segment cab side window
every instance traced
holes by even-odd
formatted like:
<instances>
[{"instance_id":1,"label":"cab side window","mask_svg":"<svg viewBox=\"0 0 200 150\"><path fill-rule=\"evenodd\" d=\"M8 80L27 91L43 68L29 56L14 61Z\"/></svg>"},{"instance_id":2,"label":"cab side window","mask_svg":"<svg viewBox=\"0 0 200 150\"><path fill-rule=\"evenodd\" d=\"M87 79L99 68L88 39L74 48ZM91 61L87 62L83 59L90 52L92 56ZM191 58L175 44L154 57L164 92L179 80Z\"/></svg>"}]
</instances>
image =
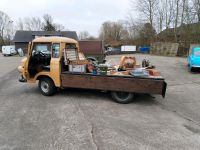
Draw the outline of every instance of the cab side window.
<instances>
[{"instance_id":1,"label":"cab side window","mask_svg":"<svg viewBox=\"0 0 200 150\"><path fill-rule=\"evenodd\" d=\"M60 54L60 44L56 43L52 45L52 58L59 58Z\"/></svg>"},{"instance_id":2,"label":"cab side window","mask_svg":"<svg viewBox=\"0 0 200 150\"><path fill-rule=\"evenodd\" d=\"M65 52L68 60L69 59L71 61L79 59L78 58L78 54L76 45L72 43L67 43L65 47Z\"/></svg>"}]
</instances>

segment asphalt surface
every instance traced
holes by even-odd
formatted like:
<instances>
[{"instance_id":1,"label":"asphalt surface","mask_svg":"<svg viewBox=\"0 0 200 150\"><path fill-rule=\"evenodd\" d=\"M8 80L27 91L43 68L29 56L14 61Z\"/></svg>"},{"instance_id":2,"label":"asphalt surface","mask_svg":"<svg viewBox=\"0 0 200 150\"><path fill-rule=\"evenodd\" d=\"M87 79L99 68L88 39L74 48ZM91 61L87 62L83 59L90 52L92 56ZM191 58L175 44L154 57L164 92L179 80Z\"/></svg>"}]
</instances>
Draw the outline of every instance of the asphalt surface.
<instances>
[{"instance_id":1,"label":"asphalt surface","mask_svg":"<svg viewBox=\"0 0 200 150\"><path fill-rule=\"evenodd\" d=\"M97 91L70 89L63 90L53 97L45 97L40 94L36 84L18 83L18 73L16 68L20 62L20 57L3 57L0 55L0 133L0 149L7 150L68 150L96 150L105 150L109 149L116 150L149 149L161 149L165 150L174 149L188 150L193 149L200 150L200 144L200 72L190 73L187 69L186 58L167 57L144 55L135 55L139 64L143 58L149 59L162 73L168 84L167 94L164 100L161 96L153 95L137 95L133 103L126 105L118 104L112 101L109 94ZM107 57L108 60L112 59L116 61L119 60L120 56Z\"/></svg>"}]
</instances>

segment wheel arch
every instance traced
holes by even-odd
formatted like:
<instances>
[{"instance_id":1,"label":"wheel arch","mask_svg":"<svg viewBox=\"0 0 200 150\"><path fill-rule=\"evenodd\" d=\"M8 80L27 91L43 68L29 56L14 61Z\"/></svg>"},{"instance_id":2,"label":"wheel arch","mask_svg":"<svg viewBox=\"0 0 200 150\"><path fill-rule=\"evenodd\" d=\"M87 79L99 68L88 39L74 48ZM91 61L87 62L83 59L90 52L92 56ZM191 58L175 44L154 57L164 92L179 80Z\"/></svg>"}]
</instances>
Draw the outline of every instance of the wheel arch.
<instances>
[{"instance_id":1,"label":"wheel arch","mask_svg":"<svg viewBox=\"0 0 200 150\"><path fill-rule=\"evenodd\" d=\"M55 80L57 79L53 77L55 76L48 72L41 72L35 75L35 76L31 81L31 83L35 83L36 81L37 80L41 78L42 77L47 77L51 79L55 85L56 87L60 87L61 85L60 80Z\"/></svg>"},{"instance_id":2,"label":"wheel arch","mask_svg":"<svg viewBox=\"0 0 200 150\"><path fill-rule=\"evenodd\" d=\"M50 76L46 75L40 75L36 77L36 80L39 80L43 78L48 78L54 82L53 80ZM55 84L56 83L54 83L54 84Z\"/></svg>"},{"instance_id":3,"label":"wheel arch","mask_svg":"<svg viewBox=\"0 0 200 150\"><path fill-rule=\"evenodd\" d=\"M36 80L39 80L43 78L47 78L51 80L54 84L56 86L54 81L50 76L46 75L41 75L37 76Z\"/></svg>"}]
</instances>

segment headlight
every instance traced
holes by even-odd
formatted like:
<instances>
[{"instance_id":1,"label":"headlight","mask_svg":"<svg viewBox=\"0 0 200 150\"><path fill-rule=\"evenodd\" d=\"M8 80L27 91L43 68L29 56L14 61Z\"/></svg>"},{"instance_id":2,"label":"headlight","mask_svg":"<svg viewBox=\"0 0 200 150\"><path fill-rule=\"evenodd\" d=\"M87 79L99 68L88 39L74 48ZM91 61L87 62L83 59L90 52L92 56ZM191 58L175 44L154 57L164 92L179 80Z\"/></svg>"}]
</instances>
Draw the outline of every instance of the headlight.
<instances>
[{"instance_id":1,"label":"headlight","mask_svg":"<svg viewBox=\"0 0 200 150\"><path fill-rule=\"evenodd\" d=\"M24 69L22 66L18 66L18 69L19 73L23 73L23 69Z\"/></svg>"}]
</instances>

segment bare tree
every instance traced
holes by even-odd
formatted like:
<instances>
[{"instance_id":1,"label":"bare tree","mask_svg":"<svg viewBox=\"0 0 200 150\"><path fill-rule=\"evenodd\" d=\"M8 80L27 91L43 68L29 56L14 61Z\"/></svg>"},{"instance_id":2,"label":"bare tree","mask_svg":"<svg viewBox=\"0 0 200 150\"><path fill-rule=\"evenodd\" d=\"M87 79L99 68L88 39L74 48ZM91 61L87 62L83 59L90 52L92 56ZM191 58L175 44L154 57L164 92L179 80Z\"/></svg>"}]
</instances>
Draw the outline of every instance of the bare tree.
<instances>
[{"instance_id":1,"label":"bare tree","mask_svg":"<svg viewBox=\"0 0 200 150\"><path fill-rule=\"evenodd\" d=\"M62 31L66 28L61 24L55 23L53 21L53 17L48 14L45 14L42 19L39 17L28 17L21 19L20 17L16 23L16 29L19 30L23 30L36 31L40 31L44 30L49 31Z\"/></svg>"},{"instance_id":2,"label":"bare tree","mask_svg":"<svg viewBox=\"0 0 200 150\"><path fill-rule=\"evenodd\" d=\"M184 19L185 15L184 17L187 4L187 1L186 0L182 0L182 6L181 19L181 26L184 22Z\"/></svg>"},{"instance_id":3,"label":"bare tree","mask_svg":"<svg viewBox=\"0 0 200 150\"><path fill-rule=\"evenodd\" d=\"M200 0L192 0L192 2L195 14L197 17L198 22L200 22Z\"/></svg>"},{"instance_id":4,"label":"bare tree","mask_svg":"<svg viewBox=\"0 0 200 150\"><path fill-rule=\"evenodd\" d=\"M144 22L140 20L133 17L133 15L129 14L127 20L127 22L126 20L124 24L125 26L125 27L129 34L129 39L137 39L139 36L139 32L142 28L144 24Z\"/></svg>"},{"instance_id":5,"label":"bare tree","mask_svg":"<svg viewBox=\"0 0 200 150\"><path fill-rule=\"evenodd\" d=\"M158 8L159 1L157 0L139 0L141 1L137 1L136 5L136 9L139 11L142 16L144 16L144 19L146 19L146 21L150 23L152 27L154 25L154 21L155 17L154 19L157 10ZM135 1L131 1L133 9L134 7L135 9Z\"/></svg>"},{"instance_id":6,"label":"bare tree","mask_svg":"<svg viewBox=\"0 0 200 150\"><path fill-rule=\"evenodd\" d=\"M164 1L162 0L160 0L159 6L160 6L158 10L157 11L157 15L156 19L157 17L156 23L158 27L157 26L157 31L160 32L163 30L164 23L165 9L166 5L165 7L162 2Z\"/></svg>"},{"instance_id":7,"label":"bare tree","mask_svg":"<svg viewBox=\"0 0 200 150\"><path fill-rule=\"evenodd\" d=\"M41 31L44 25L44 24L40 18L38 17L27 17L23 19L19 18L17 22L16 21L16 26L17 30L24 30L37 31Z\"/></svg>"},{"instance_id":8,"label":"bare tree","mask_svg":"<svg viewBox=\"0 0 200 150\"><path fill-rule=\"evenodd\" d=\"M177 32L178 22L180 18L179 19L179 15L180 11L179 13L180 5L180 0L175 0L175 10L174 23L174 27L175 39L176 43L177 41L177 33L178 31Z\"/></svg>"},{"instance_id":9,"label":"bare tree","mask_svg":"<svg viewBox=\"0 0 200 150\"><path fill-rule=\"evenodd\" d=\"M26 21L25 23L27 24L29 29L39 31L42 29L43 25L43 23L39 17L33 17L27 20Z\"/></svg>"},{"instance_id":10,"label":"bare tree","mask_svg":"<svg viewBox=\"0 0 200 150\"><path fill-rule=\"evenodd\" d=\"M165 22L164 20L165 23L164 24L165 29L166 28L170 28L170 26L173 20L174 16L174 0L161 0L160 2L162 6L163 10L162 8L163 11L164 17Z\"/></svg>"},{"instance_id":11,"label":"bare tree","mask_svg":"<svg viewBox=\"0 0 200 150\"><path fill-rule=\"evenodd\" d=\"M198 22L198 18L196 13L195 12L195 7L193 5L192 0L187 0L187 2L185 8L185 23L188 24Z\"/></svg>"},{"instance_id":12,"label":"bare tree","mask_svg":"<svg viewBox=\"0 0 200 150\"><path fill-rule=\"evenodd\" d=\"M16 22L16 29L19 30L25 30L24 23L22 19L20 17Z\"/></svg>"},{"instance_id":13,"label":"bare tree","mask_svg":"<svg viewBox=\"0 0 200 150\"><path fill-rule=\"evenodd\" d=\"M79 38L80 40L84 40L88 38L89 36L89 32L87 31L81 31L79 34Z\"/></svg>"},{"instance_id":14,"label":"bare tree","mask_svg":"<svg viewBox=\"0 0 200 150\"><path fill-rule=\"evenodd\" d=\"M15 31L13 23L13 21L9 21L9 23L5 31L5 37L4 35L5 39L9 42L9 45L14 37Z\"/></svg>"},{"instance_id":15,"label":"bare tree","mask_svg":"<svg viewBox=\"0 0 200 150\"><path fill-rule=\"evenodd\" d=\"M61 25L63 24L56 24L58 23L54 24L57 31L61 31L65 30L65 26Z\"/></svg>"},{"instance_id":16,"label":"bare tree","mask_svg":"<svg viewBox=\"0 0 200 150\"><path fill-rule=\"evenodd\" d=\"M0 12L0 33L1 43L4 44L5 42L4 43L4 38L8 38L8 36L10 40L11 37L12 36L10 30L11 32L13 25L12 27L12 22L9 17L8 15L1 11Z\"/></svg>"},{"instance_id":17,"label":"bare tree","mask_svg":"<svg viewBox=\"0 0 200 150\"><path fill-rule=\"evenodd\" d=\"M122 34L124 31L123 22L119 21L118 22L114 22L106 21L108 22L104 22L101 27L100 36L99 34L100 39L102 39L107 43L115 42L116 43L120 42L122 39Z\"/></svg>"},{"instance_id":18,"label":"bare tree","mask_svg":"<svg viewBox=\"0 0 200 150\"><path fill-rule=\"evenodd\" d=\"M53 22L53 17L48 14L45 14L43 17L44 21L44 25L43 30L46 31L56 31L56 27Z\"/></svg>"}]
</instances>

